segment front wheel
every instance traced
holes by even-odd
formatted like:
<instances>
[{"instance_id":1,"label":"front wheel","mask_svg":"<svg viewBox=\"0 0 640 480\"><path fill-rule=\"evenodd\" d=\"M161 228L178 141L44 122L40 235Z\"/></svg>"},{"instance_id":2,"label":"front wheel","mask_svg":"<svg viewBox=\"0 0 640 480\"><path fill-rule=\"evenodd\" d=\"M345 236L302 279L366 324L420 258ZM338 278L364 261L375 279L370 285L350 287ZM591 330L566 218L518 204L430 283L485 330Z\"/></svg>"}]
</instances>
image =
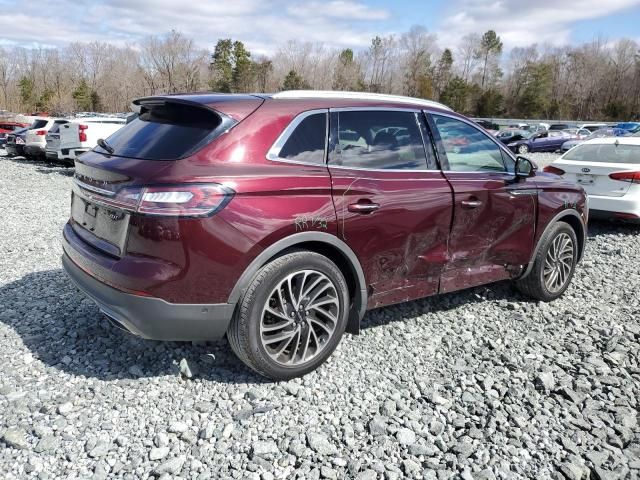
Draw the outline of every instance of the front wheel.
<instances>
[{"instance_id":1,"label":"front wheel","mask_svg":"<svg viewBox=\"0 0 640 480\"><path fill-rule=\"evenodd\" d=\"M348 288L342 273L330 259L313 252L305 251L286 254L265 265L252 280L227 331L228 340L234 352L246 365L262 375L275 380L284 380L304 375L320 366L336 348L344 332L347 322L349 306Z\"/></svg>"},{"instance_id":2,"label":"front wheel","mask_svg":"<svg viewBox=\"0 0 640 480\"><path fill-rule=\"evenodd\" d=\"M546 302L553 301L562 295L568 287L574 274L575 268L578 258L578 246L577 237L574 230L566 222L558 222L546 232L541 240L540 247L534 259L534 264L532 269L526 277L516 281L516 285L522 292L531 297Z\"/></svg>"},{"instance_id":3,"label":"front wheel","mask_svg":"<svg viewBox=\"0 0 640 480\"><path fill-rule=\"evenodd\" d=\"M529 147L525 144L518 146L518 153L523 154L527 154L529 151Z\"/></svg>"}]
</instances>

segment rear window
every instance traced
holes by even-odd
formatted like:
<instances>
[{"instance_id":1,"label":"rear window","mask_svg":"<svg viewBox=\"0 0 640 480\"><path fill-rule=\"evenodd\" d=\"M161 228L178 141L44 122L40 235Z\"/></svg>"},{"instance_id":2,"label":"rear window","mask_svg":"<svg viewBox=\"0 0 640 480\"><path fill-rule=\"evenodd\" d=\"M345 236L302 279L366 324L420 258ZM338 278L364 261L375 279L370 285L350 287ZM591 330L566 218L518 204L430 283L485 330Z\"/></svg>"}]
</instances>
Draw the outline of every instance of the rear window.
<instances>
[{"instance_id":1,"label":"rear window","mask_svg":"<svg viewBox=\"0 0 640 480\"><path fill-rule=\"evenodd\" d=\"M49 134L58 133L62 124L69 123L66 121L56 121L48 131Z\"/></svg>"},{"instance_id":2,"label":"rear window","mask_svg":"<svg viewBox=\"0 0 640 480\"><path fill-rule=\"evenodd\" d=\"M107 142L113 149L113 155L150 160L176 160L187 156L195 152L217 136L216 130L222 123L221 117L211 110L197 106L188 105L180 103L167 102L151 106L143 105L139 116L107 138ZM94 150L105 155L110 153L98 146Z\"/></svg>"},{"instance_id":3,"label":"rear window","mask_svg":"<svg viewBox=\"0 0 640 480\"><path fill-rule=\"evenodd\" d=\"M587 162L614 163L619 163L640 164L640 145L612 144L582 144L577 146L564 155L563 159L568 160Z\"/></svg>"},{"instance_id":4,"label":"rear window","mask_svg":"<svg viewBox=\"0 0 640 480\"><path fill-rule=\"evenodd\" d=\"M30 129L38 129L42 128L46 126L48 122L47 120L35 120L31 125L29 128Z\"/></svg>"}]
</instances>

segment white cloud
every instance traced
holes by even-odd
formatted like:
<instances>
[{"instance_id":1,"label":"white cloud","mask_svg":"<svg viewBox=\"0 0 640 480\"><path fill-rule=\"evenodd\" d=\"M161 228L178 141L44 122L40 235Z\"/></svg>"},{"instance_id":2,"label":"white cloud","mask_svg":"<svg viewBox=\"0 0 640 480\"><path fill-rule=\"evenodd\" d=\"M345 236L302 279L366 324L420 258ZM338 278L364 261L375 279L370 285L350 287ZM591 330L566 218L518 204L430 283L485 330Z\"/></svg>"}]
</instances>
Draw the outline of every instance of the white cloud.
<instances>
[{"instance_id":1,"label":"white cloud","mask_svg":"<svg viewBox=\"0 0 640 480\"><path fill-rule=\"evenodd\" d=\"M163 33L175 29L194 39L200 47L211 49L219 37L240 39L259 53L271 53L280 44L292 39L303 41L322 42L330 47L365 46L381 28L381 22L390 17L389 10L378 8L372 8L357 0L330 0L324 3L317 0L307 3L282 0L244 0L222 1L214 0L183 2L172 0L22 0L19 14L6 13L0 17L0 30L5 44L9 42L30 46L40 44L45 46L66 44L76 41L107 41L119 44L135 41L145 36Z\"/></svg>"},{"instance_id":2,"label":"white cloud","mask_svg":"<svg viewBox=\"0 0 640 480\"><path fill-rule=\"evenodd\" d=\"M389 18L390 14L388 10L371 8L364 4L346 0L331 0L333 1L323 2L313 1L302 4L295 4L287 7L287 12L291 15L303 19L309 17L327 17L335 19L349 19L349 21L370 20L385 20Z\"/></svg>"},{"instance_id":3,"label":"white cloud","mask_svg":"<svg viewBox=\"0 0 640 480\"><path fill-rule=\"evenodd\" d=\"M445 13L445 17L437 31L442 44L457 45L466 33L482 33L490 29L495 30L500 36L506 49L538 43L548 43L554 45L563 45L570 42L573 24L578 21L598 18L618 13L626 9L640 6L640 0L582 0L578 3L561 0L542 0L527 2L520 0L495 0L488 4L486 0L454 0Z\"/></svg>"}]
</instances>

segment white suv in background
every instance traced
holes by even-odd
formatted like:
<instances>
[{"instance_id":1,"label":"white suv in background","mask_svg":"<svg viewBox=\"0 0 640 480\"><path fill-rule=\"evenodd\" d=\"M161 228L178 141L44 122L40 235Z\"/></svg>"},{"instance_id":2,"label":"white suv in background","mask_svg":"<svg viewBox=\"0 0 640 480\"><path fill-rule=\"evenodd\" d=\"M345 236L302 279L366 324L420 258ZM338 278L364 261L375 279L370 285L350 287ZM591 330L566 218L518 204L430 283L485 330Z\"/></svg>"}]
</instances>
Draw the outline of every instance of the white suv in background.
<instances>
[{"instance_id":1,"label":"white suv in background","mask_svg":"<svg viewBox=\"0 0 640 480\"><path fill-rule=\"evenodd\" d=\"M25 147L24 149L26 157L37 158L44 157L45 155L47 143L46 136L49 131L56 125L64 124L69 122L69 120L52 118L41 118L34 120L34 123L27 132L25 136ZM37 127L33 127L37 122Z\"/></svg>"},{"instance_id":2,"label":"white suv in background","mask_svg":"<svg viewBox=\"0 0 640 480\"><path fill-rule=\"evenodd\" d=\"M77 156L92 149L96 146L99 139L105 139L121 128L126 124L126 119L117 117L97 117L89 117L77 118L66 124L61 126L59 133L59 144L57 148L57 159L64 162L73 164Z\"/></svg>"}]
</instances>

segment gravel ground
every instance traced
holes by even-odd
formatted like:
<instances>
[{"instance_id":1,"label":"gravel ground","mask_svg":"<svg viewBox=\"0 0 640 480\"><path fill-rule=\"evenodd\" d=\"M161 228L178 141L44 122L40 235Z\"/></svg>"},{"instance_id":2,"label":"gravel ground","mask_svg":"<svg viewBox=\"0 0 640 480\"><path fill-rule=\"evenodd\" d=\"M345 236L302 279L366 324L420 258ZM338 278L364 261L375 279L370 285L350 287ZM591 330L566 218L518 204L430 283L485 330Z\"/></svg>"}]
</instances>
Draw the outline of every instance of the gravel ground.
<instances>
[{"instance_id":1,"label":"gravel ground","mask_svg":"<svg viewBox=\"0 0 640 480\"><path fill-rule=\"evenodd\" d=\"M638 425L640 389L640 331L638 290L640 286L640 228L599 224L591 225L587 254L565 296L550 305L528 301L506 283L413 302L367 313L361 336L347 336L327 364L305 378L283 383L267 383L239 364L224 341L214 344L164 343L139 340L109 326L95 307L69 283L61 269L59 236L68 214L70 169L2 158L0 253L0 479L17 478L207 478L270 479L276 478L437 479L640 479L640 429Z\"/></svg>"}]
</instances>

